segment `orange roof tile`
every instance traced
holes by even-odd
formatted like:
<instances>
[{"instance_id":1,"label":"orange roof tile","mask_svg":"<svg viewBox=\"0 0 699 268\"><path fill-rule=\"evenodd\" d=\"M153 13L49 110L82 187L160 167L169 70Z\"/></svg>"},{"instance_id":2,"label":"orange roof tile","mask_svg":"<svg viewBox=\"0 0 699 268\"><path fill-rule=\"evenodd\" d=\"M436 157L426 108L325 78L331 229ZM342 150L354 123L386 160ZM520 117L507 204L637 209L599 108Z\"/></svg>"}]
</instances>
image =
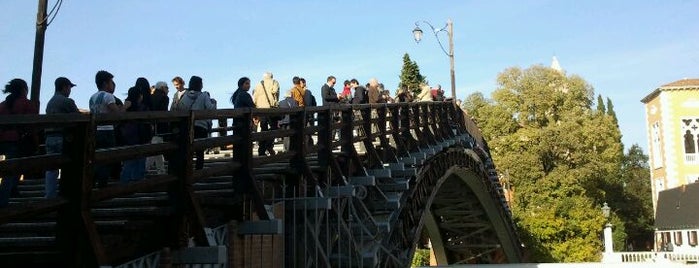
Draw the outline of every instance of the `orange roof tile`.
<instances>
[{"instance_id":1,"label":"orange roof tile","mask_svg":"<svg viewBox=\"0 0 699 268\"><path fill-rule=\"evenodd\" d=\"M684 79L680 80L670 83L660 86L663 88L668 87L689 87L693 88L695 87L699 87L699 79L698 79L692 78L694 79Z\"/></svg>"}]
</instances>

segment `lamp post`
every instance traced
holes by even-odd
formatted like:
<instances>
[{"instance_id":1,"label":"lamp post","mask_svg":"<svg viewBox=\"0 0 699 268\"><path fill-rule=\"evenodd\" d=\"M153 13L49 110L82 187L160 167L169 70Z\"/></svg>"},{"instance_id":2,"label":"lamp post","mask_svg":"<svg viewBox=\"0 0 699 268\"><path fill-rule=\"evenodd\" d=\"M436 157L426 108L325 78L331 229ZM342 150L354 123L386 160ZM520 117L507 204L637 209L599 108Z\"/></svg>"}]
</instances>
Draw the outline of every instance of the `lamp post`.
<instances>
[{"instance_id":1,"label":"lamp post","mask_svg":"<svg viewBox=\"0 0 699 268\"><path fill-rule=\"evenodd\" d=\"M606 222L604 229L604 247L603 262L610 262L612 257L613 251L612 225L609 221L610 211L611 209L605 201L601 209Z\"/></svg>"},{"instance_id":2,"label":"lamp post","mask_svg":"<svg viewBox=\"0 0 699 268\"><path fill-rule=\"evenodd\" d=\"M436 39L444 53L449 57L450 61L450 72L451 84L452 102L456 102L455 83L454 58L453 32L453 24L451 20L452 19L448 19L445 26L439 29L435 29L429 22L425 21L421 21L426 24L431 28ZM414 22L416 26L413 32L414 38L417 44L421 41L423 35L423 31L419 27L420 21ZM443 31L448 34L449 42L449 52L446 51L441 42L439 38L438 33Z\"/></svg>"}]
</instances>

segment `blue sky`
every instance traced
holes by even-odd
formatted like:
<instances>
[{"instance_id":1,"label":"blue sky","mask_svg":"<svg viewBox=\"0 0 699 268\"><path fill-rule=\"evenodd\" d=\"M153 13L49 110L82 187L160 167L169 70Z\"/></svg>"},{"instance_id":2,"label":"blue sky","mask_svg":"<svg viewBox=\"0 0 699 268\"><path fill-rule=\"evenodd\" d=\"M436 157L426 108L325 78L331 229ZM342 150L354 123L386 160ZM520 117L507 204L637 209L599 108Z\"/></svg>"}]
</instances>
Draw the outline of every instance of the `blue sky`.
<instances>
[{"instance_id":1,"label":"blue sky","mask_svg":"<svg viewBox=\"0 0 699 268\"><path fill-rule=\"evenodd\" d=\"M408 53L431 83L449 89L449 62L426 25L423 41L416 45L411 34L416 20L426 20L441 28L449 17L454 21L454 32L457 97L462 99L477 90L488 96L496 87L495 79L498 73L511 66L528 67L535 64L549 65L554 54L568 74L579 74L595 88L595 93L612 99L619 119L625 145L636 143L647 149L642 98L660 85L687 77L699 78L699 1L399 1L337 0L315 1L269 1L246 0L237 1L121 0L117 1L96 0L92 1L65 1L46 34L41 101L43 107L53 93L53 80L59 76L69 77L77 86L71 95L80 107L86 108L89 96L96 91L93 74L102 68L115 74L116 95L122 97L139 76L147 77L152 84L160 80L168 82L177 74L188 80L193 74L204 78L204 89L217 99L221 108L232 107L227 100L235 89L238 78L246 76L258 81L264 71L272 71L284 90L291 87L291 76L304 76L316 96L327 75L335 75L340 80L355 78L365 82L372 77L377 78L393 91L397 87L403 54ZM37 1L17 0L1 0L0 8L4 13L0 20L0 82L5 83L15 77L31 80ZM440 35L446 46L448 36ZM49 0L49 9L57 1Z\"/></svg>"}]
</instances>

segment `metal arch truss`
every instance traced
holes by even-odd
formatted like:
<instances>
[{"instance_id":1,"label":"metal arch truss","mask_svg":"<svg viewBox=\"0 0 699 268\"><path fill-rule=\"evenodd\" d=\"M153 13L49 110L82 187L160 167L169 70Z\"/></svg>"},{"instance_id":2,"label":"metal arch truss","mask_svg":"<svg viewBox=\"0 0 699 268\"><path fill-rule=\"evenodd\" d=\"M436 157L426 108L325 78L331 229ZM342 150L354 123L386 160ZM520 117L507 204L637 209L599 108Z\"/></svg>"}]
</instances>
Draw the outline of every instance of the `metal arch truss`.
<instances>
[{"instance_id":1,"label":"metal arch truss","mask_svg":"<svg viewBox=\"0 0 699 268\"><path fill-rule=\"evenodd\" d=\"M393 231L388 243L390 251L394 254L407 250L412 255L416 244L420 242L423 226L426 230L439 265L466 263L501 263L505 262L516 263L521 261L521 244L518 238L506 203L496 176L491 176L492 162L479 160L487 157L484 151L478 152L468 149L473 142L467 140L429 159L420 171L407 203L399 217L402 222L395 224L403 228Z\"/></svg>"}]
</instances>

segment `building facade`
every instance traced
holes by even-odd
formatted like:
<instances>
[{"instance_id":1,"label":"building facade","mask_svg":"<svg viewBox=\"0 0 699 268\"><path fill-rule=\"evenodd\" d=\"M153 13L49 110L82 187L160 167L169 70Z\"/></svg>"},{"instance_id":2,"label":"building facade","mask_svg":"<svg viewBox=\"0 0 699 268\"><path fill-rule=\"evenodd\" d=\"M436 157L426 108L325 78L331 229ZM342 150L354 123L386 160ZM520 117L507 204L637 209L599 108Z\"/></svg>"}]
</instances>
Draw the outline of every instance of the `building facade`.
<instances>
[{"instance_id":1,"label":"building facade","mask_svg":"<svg viewBox=\"0 0 699 268\"><path fill-rule=\"evenodd\" d=\"M697 182L699 178L699 79L683 79L661 86L641 100L645 105L645 110L649 153L653 207L657 216L659 192Z\"/></svg>"}]
</instances>

